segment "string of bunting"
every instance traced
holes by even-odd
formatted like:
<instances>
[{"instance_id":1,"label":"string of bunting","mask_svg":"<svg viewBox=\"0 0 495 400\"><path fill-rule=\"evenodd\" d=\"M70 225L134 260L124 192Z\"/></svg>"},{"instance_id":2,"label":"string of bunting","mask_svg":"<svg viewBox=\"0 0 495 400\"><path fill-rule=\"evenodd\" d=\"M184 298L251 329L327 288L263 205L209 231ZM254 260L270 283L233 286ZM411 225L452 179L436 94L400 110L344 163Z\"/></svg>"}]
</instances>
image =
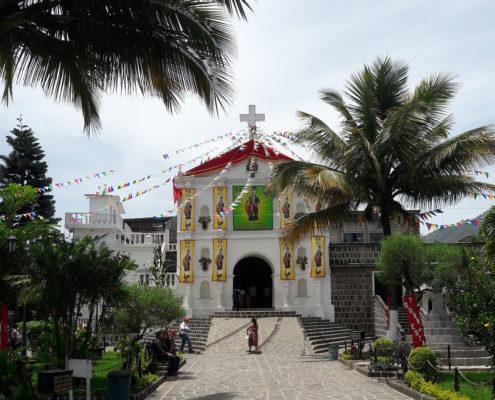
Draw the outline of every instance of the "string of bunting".
<instances>
[{"instance_id":1,"label":"string of bunting","mask_svg":"<svg viewBox=\"0 0 495 400\"><path fill-rule=\"evenodd\" d=\"M476 226L480 224L482 220L476 219L469 219L467 220L463 220L453 224L437 224L425 222L425 226L426 225L428 230L435 229L440 229L440 230L451 227L456 227L464 225L472 225Z\"/></svg>"},{"instance_id":2,"label":"string of bunting","mask_svg":"<svg viewBox=\"0 0 495 400\"><path fill-rule=\"evenodd\" d=\"M94 174L90 176L86 176L82 178L74 178L63 182L53 183L49 185L42 187L35 188L38 193L43 193L48 190L59 189L70 186L74 184L81 184L83 181L95 178L109 177L107 176L115 171L109 170L100 172Z\"/></svg>"}]
</instances>

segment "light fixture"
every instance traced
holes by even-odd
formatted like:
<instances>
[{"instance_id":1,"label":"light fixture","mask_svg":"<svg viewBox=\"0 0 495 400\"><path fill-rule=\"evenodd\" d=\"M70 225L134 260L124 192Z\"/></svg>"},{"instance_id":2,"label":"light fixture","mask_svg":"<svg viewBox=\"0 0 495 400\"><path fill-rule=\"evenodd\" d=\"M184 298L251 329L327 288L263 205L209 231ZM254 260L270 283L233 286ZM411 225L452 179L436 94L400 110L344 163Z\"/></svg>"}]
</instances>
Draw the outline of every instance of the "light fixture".
<instances>
[{"instance_id":1,"label":"light fixture","mask_svg":"<svg viewBox=\"0 0 495 400\"><path fill-rule=\"evenodd\" d=\"M14 253L17 247L17 243L18 239L17 240L16 236L10 236L8 239L8 249L9 253Z\"/></svg>"}]
</instances>

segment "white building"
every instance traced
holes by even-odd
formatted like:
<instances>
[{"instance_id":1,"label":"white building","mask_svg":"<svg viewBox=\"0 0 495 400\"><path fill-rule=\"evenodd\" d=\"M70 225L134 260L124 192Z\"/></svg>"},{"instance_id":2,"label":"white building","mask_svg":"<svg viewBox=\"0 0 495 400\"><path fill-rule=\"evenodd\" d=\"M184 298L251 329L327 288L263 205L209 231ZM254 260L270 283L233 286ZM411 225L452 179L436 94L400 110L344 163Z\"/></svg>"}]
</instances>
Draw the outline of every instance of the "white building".
<instances>
[{"instance_id":1,"label":"white building","mask_svg":"<svg viewBox=\"0 0 495 400\"><path fill-rule=\"evenodd\" d=\"M129 282L153 285L153 279L149 271L153 263L154 249L159 248L165 259L174 261L170 268L171 272L167 274L167 281L171 287L176 287L175 261L176 257L176 217L163 219L145 218L123 219L125 212L118 196L112 195L87 195L89 202L89 211L69 212L65 213L65 228L71 232L76 239L86 236L101 237L103 242L112 250L127 255L136 262L138 268L130 273L125 279Z\"/></svg>"}]
</instances>

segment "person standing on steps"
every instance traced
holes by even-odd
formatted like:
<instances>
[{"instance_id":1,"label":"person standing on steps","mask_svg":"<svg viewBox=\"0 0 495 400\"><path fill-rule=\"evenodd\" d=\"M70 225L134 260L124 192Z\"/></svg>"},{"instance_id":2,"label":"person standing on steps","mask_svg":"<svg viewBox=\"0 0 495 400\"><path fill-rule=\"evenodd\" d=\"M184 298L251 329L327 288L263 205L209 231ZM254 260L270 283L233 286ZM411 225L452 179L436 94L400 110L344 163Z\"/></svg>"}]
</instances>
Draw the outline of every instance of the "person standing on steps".
<instances>
[{"instance_id":1,"label":"person standing on steps","mask_svg":"<svg viewBox=\"0 0 495 400\"><path fill-rule=\"evenodd\" d=\"M182 322L180 325L180 330L179 334L182 340L180 351L183 354L185 345L187 343L189 351L189 353L194 353L193 349L192 348L192 344L190 339L189 336L190 329L187 323L190 319L188 317L184 317Z\"/></svg>"},{"instance_id":2,"label":"person standing on steps","mask_svg":"<svg viewBox=\"0 0 495 400\"><path fill-rule=\"evenodd\" d=\"M253 346L255 349L255 353L259 353L258 340L258 326L256 318L253 317L251 320L252 324L248 327L247 331L248 339L248 344L249 348L248 352L250 353L254 352L252 350Z\"/></svg>"},{"instance_id":3,"label":"person standing on steps","mask_svg":"<svg viewBox=\"0 0 495 400\"><path fill-rule=\"evenodd\" d=\"M240 290L237 288L236 287L233 291L233 311L239 311L241 302L240 301Z\"/></svg>"}]
</instances>

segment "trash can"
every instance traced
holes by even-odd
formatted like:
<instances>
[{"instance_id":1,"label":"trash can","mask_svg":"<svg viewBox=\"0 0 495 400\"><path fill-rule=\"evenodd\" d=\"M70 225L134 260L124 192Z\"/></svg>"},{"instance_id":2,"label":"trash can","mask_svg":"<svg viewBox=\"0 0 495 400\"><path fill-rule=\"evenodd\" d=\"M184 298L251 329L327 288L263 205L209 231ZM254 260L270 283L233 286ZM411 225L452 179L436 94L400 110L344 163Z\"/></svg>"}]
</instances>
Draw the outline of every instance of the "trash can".
<instances>
[{"instance_id":1,"label":"trash can","mask_svg":"<svg viewBox=\"0 0 495 400\"><path fill-rule=\"evenodd\" d=\"M111 371L107 376L108 379L107 384L107 400L126 400L130 399L131 380L131 376L129 372L125 371Z\"/></svg>"},{"instance_id":2,"label":"trash can","mask_svg":"<svg viewBox=\"0 0 495 400\"><path fill-rule=\"evenodd\" d=\"M339 346L337 345L330 345L329 348L329 360L333 361L338 359L338 354Z\"/></svg>"}]
</instances>

